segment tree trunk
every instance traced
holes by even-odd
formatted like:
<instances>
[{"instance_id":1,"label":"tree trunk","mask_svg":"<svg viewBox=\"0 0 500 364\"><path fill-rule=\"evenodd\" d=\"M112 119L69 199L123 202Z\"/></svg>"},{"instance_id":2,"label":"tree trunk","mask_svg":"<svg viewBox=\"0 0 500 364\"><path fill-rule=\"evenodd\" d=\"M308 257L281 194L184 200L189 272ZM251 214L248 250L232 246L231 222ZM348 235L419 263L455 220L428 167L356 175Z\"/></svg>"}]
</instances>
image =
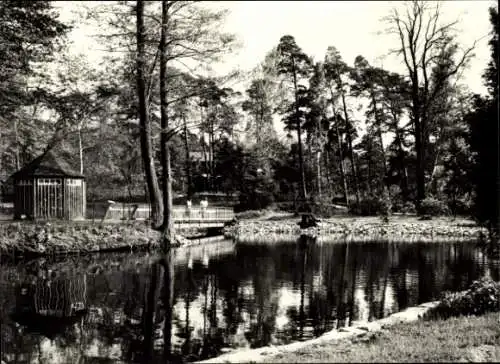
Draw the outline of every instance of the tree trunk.
<instances>
[{"instance_id":1,"label":"tree trunk","mask_svg":"<svg viewBox=\"0 0 500 364\"><path fill-rule=\"evenodd\" d=\"M367 185L368 193L370 196L372 192L371 187L372 175L371 160L372 159L368 158L367 163L367 174L368 176L367 181Z\"/></svg>"},{"instance_id":2,"label":"tree trunk","mask_svg":"<svg viewBox=\"0 0 500 364\"><path fill-rule=\"evenodd\" d=\"M256 132L256 140L258 147L259 145L260 148L261 144L262 137L261 137L264 125L264 108L262 105L262 100L259 104L259 112L257 117L256 118L256 123L257 127Z\"/></svg>"},{"instance_id":3,"label":"tree trunk","mask_svg":"<svg viewBox=\"0 0 500 364\"><path fill-rule=\"evenodd\" d=\"M440 156L440 152L439 148L436 152L435 158L433 159L433 163L432 170L428 184L427 191L428 189L429 193L437 194L437 184L435 178L437 171L438 164L437 164Z\"/></svg>"},{"instance_id":4,"label":"tree trunk","mask_svg":"<svg viewBox=\"0 0 500 364\"><path fill-rule=\"evenodd\" d=\"M332 185L331 184L330 175L330 168L329 148L325 148L324 157L324 167L327 185L328 186ZM330 190L331 192L331 189Z\"/></svg>"},{"instance_id":5,"label":"tree trunk","mask_svg":"<svg viewBox=\"0 0 500 364\"><path fill-rule=\"evenodd\" d=\"M214 154L215 134L214 123L213 119L211 123L210 136L210 164L209 183L209 187L212 192L214 187L214 185L213 187L214 179Z\"/></svg>"},{"instance_id":6,"label":"tree trunk","mask_svg":"<svg viewBox=\"0 0 500 364\"><path fill-rule=\"evenodd\" d=\"M338 126L339 125L336 125L336 129L338 142L339 153L340 165L341 178L343 182L344 192L344 196L346 204L346 207L349 207L348 188L343 155L342 150L342 143L340 133Z\"/></svg>"},{"instance_id":7,"label":"tree trunk","mask_svg":"<svg viewBox=\"0 0 500 364\"><path fill-rule=\"evenodd\" d=\"M298 91L297 78L294 59L292 57L293 69L293 80L294 84L295 104L295 113L297 132L298 142L299 166L301 178L301 182L300 191L301 195L302 203L306 203L305 202L307 195L304 166L301 133L302 135L301 124L299 115L298 96Z\"/></svg>"},{"instance_id":8,"label":"tree trunk","mask_svg":"<svg viewBox=\"0 0 500 364\"><path fill-rule=\"evenodd\" d=\"M408 65L410 73L412 90L411 88L412 112L412 123L414 128L416 159L417 164L416 169L416 185L417 189L416 204L418 215L421 211L421 203L425 198L425 159L424 155L425 151L424 138L423 139L425 124L425 116L421 114L423 103L422 98L420 94L421 90L420 91L419 77L415 51L411 49L412 68Z\"/></svg>"},{"instance_id":9,"label":"tree trunk","mask_svg":"<svg viewBox=\"0 0 500 364\"><path fill-rule=\"evenodd\" d=\"M80 171L80 172L82 175L84 170L83 157L83 145L82 140L81 125L79 125L78 130L78 135L79 153Z\"/></svg>"},{"instance_id":10,"label":"tree trunk","mask_svg":"<svg viewBox=\"0 0 500 364\"><path fill-rule=\"evenodd\" d=\"M344 93L342 87L342 83L340 83L342 101L343 105L344 118L346 123L346 135L349 148L351 163L351 168L353 176L355 193L356 197L357 205L360 201L360 196L358 178L356 168L356 163L354 157L354 153L352 143L352 138L351 133L349 129L350 125Z\"/></svg>"},{"instance_id":11,"label":"tree trunk","mask_svg":"<svg viewBox=\"0 0 500 364\"><path fill-rule=\"evenodd\" d=\"M162 23L160 45L160 100L161 126L160 145L161 162L163 173L163 204L164 210L162 226L163 237L162 246L163 251L166 252L169 250L174 238L174 229L172 215L172 185L170 152L167 133L169 124L168 115L167 82L167 53L166 38L168 19L168 1L164 0L162 3Z\"/></svg>"},{"instance_id":12,"label":"tree trunk","mask_svg":"<svg viewBox=\"0 0 500 364\"><path fill-rule=\"evenodd\" d=\"M322 193L321 184L321 151L317 151L316 159L317 173L317 183L318 197L320 197Z\"/></svg>"},{"instance_id":13,"label":"tree trunk","mask_svg":"<svg viewBox=\"0 0 500 364\"><path fill-rule=\"evenodd\" d=\"M416 202L417 210L420 214L420 209L421 203L425 198L425 168L424 147L424 143L422 130L422 126L418 109L418 105L414 105L414 109L415 144L417 162L416 171L417 195Z\"/></svg>"},{"instance_id":14,"label":"tree trunk","mask_svg":"<svg viewBox=\"0 0 500 364\"><path fill-rule=\"evenodd\" d=\"M137 17L137 86L139 109L138 111L139 115L141 153L150 202L151 203L152 221L154 227L159 227L163 218L163 207L161 199L161 194L159 186L154 163L152 142L151 133L151 126L149 118L149 109L146 98L146 84L144 75L145 61L145 36L144 13L144 5L143 1L137 1L136 13Z\"/></svg>"},{"instance_id":15,"label":"tree trunk","mask_svg":"<svg viewBox=\"0 0 500 364\"><path fill-rule=\"evenodd\" d=\"M193 195L192 181L191 170L190 151L188 137L188 131L186 119L185 115L183 115L184 137L184 143L185 153L186 163L185 167L186 169L187 191L187 200L191 200Z\"/></svg>"},{"instance_id":16,"label":"tree trunk","mask_svg":"<svg viewBox=\"0 0 500 364\"><path fill-rule=\"evenodd\" d=\"M395 128L396 139L398 144L398 151L401 167L400 172L402 176L402 191L404 200L407 201L409 196L409 192L408 173L404 154L403 143L403 138L399 129L397 125L397 119L393 112L393 116L396 127Z\"/></svg>"},{"instance_id":17,"label":"tree trunk","mask_svg":"<svg viewBox=\"0 0 500 364\"><path fill-rule=\"evenodd\" d=\"M202 133L202 137L201 140L202 144L203 156L205 168L205 176L203 180L203 191L207 193L207 188L209 169L209 160L208 154L209 156L209 150L207 150L207 146L205 140L205 133Z\"/></svg>"},{"instance_id":18,"label":"tree trunk","mask_svg":"<svg viewBox=\"0 0 500 364\"><path fill-rule=\"evenodd\" d=\"M3 170L2 166L2 162L3 158L4 150L0 148L0 170ZM2 132L0 129L0 140L2 140ZM3 196L4 195L0 195L0 198L3 198ZM1 194L1 190L0 189L0 194Z\"/></svg>"},{"instance_id":19,"label":"tree trunk","mask_svg":"<svg viewBox=\"0 0 500 364\"><path fill-rule=\"evenodd\" d=\"M128 173L126 172L128 175L129 176L125 177L127 184L127 190L129 198L129 201L132 201L133 197L133 184L131 174L132 176L132 172L128 171Z\"/></svg>"},{"instance_id":20,"label":"tree trunk","mask_svg":"<svg viewBox=\"0 0 500 364\"><path fill-rule=\"evenodd\" d=\"M14 120L14 124L15 142L15 156L16 166L16 170L18 170L22 167L19 166L21 165L20 160L19 141L18 122L17 120Z\"/></svg>"},{"instance_id":21,"label":"tree trunk","mask_svg":"<svg viewBox=\"0 0 500 364\"><path fill-rule=\"evenodd\" d=\"M387 191L388 188L388 171L387 164L383 142L383 138L381 128L381 121L379 120L378 113L377 105L375 96L372 89L372 95L373 109L376 122L377 126L377 135L379 140L381 152L382 154L382 159L384 171L384 186Z\"/></svg>"},{"instance_id":22,"label":"tree trunk","mask_svg":"<svg viewBox=\"0 0 500 364\"><path fill-rule=\"evenodd\" d=\"M344 160L342 150L342 145L340 132L338 127L338 123L336 119L335 121L335 125L337 137L338 146L339 150L340 168L341 177L343 185L345 202L346 202L346 207L349 207L348 191L348 187L345 170L344 164ZM330 95L331 95L332 109L334 117L335 117L336 113L335 114L334 98L333 91L331 87L329 87Z\"/></svg>"},{"instance_id":23,"label":"tree trunk","mask_svg":"<svg viewBox=\"0 0 500 364\"><path fill-rule=\"evenodd\" d=\"M312 153L313 155L312 148L312 136L310 132L306 130L306 142L307 150L305 158L306 165L307 163L307 162L311 163L312 159Z\"/></svg>"},{"instance_id":24,"label":"tree trunk","mask_svg":"<svg viewBox=\"0 0 500 364\"><path fill-rule=\"evenodd\" d=\"M443 126L435 143L436 147L435 148L435 157L434 155L431 171L430 179L428 183L428 188L425 189L431 193L432 193L436 194L437 192L435 177L437 170L438 163L441 153L441 146L442 146L444 142L443 141L447 136L445 132L445 127Z\"/></svg>"},{"instance_id":25,"label":"tree trunk","mask_svg":"<svg viewBox=\"0 0 500 364\"><path fill-rule=\"evenodd\" d=\"M170 149L167 143L164 153L165 153L163 166L164 170L164 189L163 193L164 215L162 227L163 235L162 249L165 252L169 250L171 245L174 241L175 236L175 232L173 218L172 214L173 210L173 202L171 167Z\"/></svg>"}]
</instances>

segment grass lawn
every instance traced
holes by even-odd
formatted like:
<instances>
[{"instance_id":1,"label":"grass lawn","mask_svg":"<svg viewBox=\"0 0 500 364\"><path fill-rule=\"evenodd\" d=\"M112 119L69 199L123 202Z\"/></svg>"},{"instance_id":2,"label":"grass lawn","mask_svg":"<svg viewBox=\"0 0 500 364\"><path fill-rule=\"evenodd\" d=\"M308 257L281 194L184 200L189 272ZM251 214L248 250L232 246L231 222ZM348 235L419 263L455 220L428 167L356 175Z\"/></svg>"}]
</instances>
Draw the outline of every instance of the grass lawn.
<instances>
[{"instance_id":1,"label":"grass lawn","mask_svg":"<svg viewBox=\"0 0 500 364\"><path fill-rule=\"evenodd\" d=\"M265 362L271 363L358 362L483 362L500 362L500 313L493 313L477 317L468 317L452 318L447 320L421 321L393 326L378 332L368 333L360 337L318 345L312 345L295 352L282 353L266 358Z\"/></svg>"}]
</instances>

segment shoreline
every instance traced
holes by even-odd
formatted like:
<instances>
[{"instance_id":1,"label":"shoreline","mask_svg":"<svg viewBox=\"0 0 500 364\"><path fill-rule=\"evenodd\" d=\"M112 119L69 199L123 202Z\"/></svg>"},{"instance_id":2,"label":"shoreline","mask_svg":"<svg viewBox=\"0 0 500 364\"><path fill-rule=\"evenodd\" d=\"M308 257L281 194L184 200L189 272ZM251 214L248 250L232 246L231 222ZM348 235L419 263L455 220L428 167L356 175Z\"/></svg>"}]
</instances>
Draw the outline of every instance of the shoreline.
<instances>
[{"instance_id":1,"label":"shoreline","mask_svg":"<svg viewBox=\"0 0 500 364\"><path fill-rule=\"evenodd\" d=\"M161 233L151 228L143 222L116 223L100 224L81 222L52 222L48 223L24 222L9 222L0 224L0 257L7 258L16 258L27 259L40 257L74 255L114 252L124 252L155 251L160 249ZM202 237L187 239L182 235L192 233L192 229L179 229L173 248L188 246L195 246L207 242L224 239L224 236Z\"/></svg>"},{"instance_id":2,"label":"shoreline","mask_svg":"<svg viewBox=\"0 0 500 364\"><path fill-rule=\"evenodd\" d=\"M382 222L379 218L367 217L340 217L320 220L317 227L302 230L297 224L299 218L287 217L279 219L248 219L238 220L234 225L225 227L223 236L189 238L183 237L192 235L196 227L178 228L174 247L197 245L212 239L231 239L241 244L296 243L298 238L303 236L319 243L354 242L371 242L375 241L392 242L426 242L477 241L488 234L485 229L466 219L436 218L432 220L419 220L415 217L406 216L402 217L392 217L388 223ZM56 222L7 222L0 224L0 256L30 258L57 255L72 255L111 252L126 252L159 250L161 234L143 222L104 223L55 221Z\"/></svg>"},{"instance_id":3,"label":"shoreline","mask_svg":"<svg viewBox=\"0 0 500 364\"><path fill-rule=\"evenodd\" d=\"M240 220L235 224L224 229L225 236L236 240L241 243L254 243L279 241L283 242L294 241L302 235L315 238L320 242L325 241L346 241L350 242L381 241L402 241L406 240L428 242L463 241L477 240L487 235L487 230L466 219L438 218L430 220L420 220L412 216L391 217L388 223L384 223L380 219L371 217L356 217L321 219L317 227L302 229L298 226L299 218L285 218L280 220L264 219L250 219Z\"/></svg>"},{"instance_id":4,"label":"shoreline","mask_svg":"<svg viewBox=\"0 0 500 364\"><path fill-rule=\"evenodd\" d=\"M68 268L72 270L75 269L83 270L92 275L96 274L97 268L100 271L107 269L113 269L117 267L124 271L137 268L139 266L147 266L163 258L160 251L136 251L131 254L115 253L109 252L98 252L90 254L70 255L59 255L40 257L32 259L8 259L0 260L0 267L7 269L12 269L21 265L25 267L31 264L37 264L36 261L43 262L44 266L53 271L63 271ZM209 238L195 244L183 246L172 250L173 259L174 265L189 265L199 261L201 264L207 255L210 259L218 254L228 254L234 252L234 242L228 240L221 237L218 239Z\"/></svg>"},{"instance_id":5,"label":"shoreline","mask_svg":"<svg viewBox=\"0 0 500 364\"><path fill-rule=\"evenodd\" d=\"M194 362L198 364L213 363L250 363L271 362L274 356L296 351L312 346L317 345L336 342L340 340L363 336L368 333L376 332L388 327L398 324L403 323L413 322L423 318L428 312L439 304L439 301L432 301L408 308L402 311L396 312L384 318L365 323L360 323L353 326L344 327L339 329L333 329L313 339L274 346L268 346L252 349L235 350L218 356L213 358Z\"/></svg>"}]
</instances>

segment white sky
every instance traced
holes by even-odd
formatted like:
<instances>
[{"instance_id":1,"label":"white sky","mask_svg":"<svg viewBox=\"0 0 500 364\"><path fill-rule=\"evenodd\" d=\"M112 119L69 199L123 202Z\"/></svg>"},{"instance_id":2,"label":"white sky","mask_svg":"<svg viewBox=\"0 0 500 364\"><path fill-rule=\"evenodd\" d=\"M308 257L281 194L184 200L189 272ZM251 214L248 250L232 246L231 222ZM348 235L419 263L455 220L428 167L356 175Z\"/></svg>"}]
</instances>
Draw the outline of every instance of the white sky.
<instances>
[{"instance_id":1,"label":"white sky","mask_svg":"<svg viewBox=\"0 0 500 364\"><path fill-rule=\"evenodd\" d=\"M394 6L401 7L405 5L402 1L229 1L211 3L216 7L224 7L230 10L226 23L226 30L237 35L243 46L239 52L228 57L225 63L213 66L217 71L223 73L238 67L244 70L249 70L263 60L266 53L278 44L280 37L286 34L292 35L303 50L317 60L323 59L328 46L332 45L336 47L345 61L352 65L357 55L363 55L372 65L381 66L392 71L405 72L400 58L396 60L393 56L381 59L395 43L395 39L389 35L382 33L385 27L381 20ZM463 79L474 92L484 92L481 75L489 59L488 34L490 27L488 8L496 3L488 0L456 1L442 1L443 19L450 21L460 19L460 31L459 40L465 45L470 45L477 39L484 38L477 44L476 55ZM73 48L75 52L84 54L92 63L100 58L99 47L90 36L98 30L81 24L72 32ZM79 2L62 1L55 4L63 9L61 16L63 20L75 19L71 12L78 7Z\"/></svg>"},{"instance_id":2,"label":"white sky","mask_svg":"<svg viewBox=\"0 0 500 364\"><path fill-rule=\"evenodd\" d=\"M212 66L216 73L225 74L235 69L249 71L263 61L266 54L279 43L279 39L286 34L292 35L302 49L316 60L322 60L328 46L335 46L339 51L344 61L353 66L356 55L363 55L370 64L407 75L402 59L387 55L390 49L398 45L396 38L384 32L387 26L382 20L393 7L404 8L405 1L231 1L205 1L215 8L226 8L230 11L225 24L225 31L235 34L243 47L227 57L224 62ZM488 8L496 4L492 0L479 0L469 1L453 0L441 2L443 21L448 22L460 19L458 41L465 47L472 45L475 40L479 40L476 46L475 57L463 75L461 82L467 85L471 91L484 94L487 90L483 85L481 76L490 58L488 42L491 29ZM69 36L73 42L72 51L85 57L92 64L98 65L103 53L97 50L102 47L91 36L104 30L86 25L73 13L81 4L93 6L103 2L56 1L55 5L61 9L61 21L76 20L76 27ZM244 94L247 82L240 84L230 84L234 88ZM275 127L281 135L283 128L279 120L275 120Z\"/></svg>"},{"instance_id":3,"label":"white sky","mask_svg":"<svg viewBox=\"0 0 500 364\"><path fill-rule=\"evenodd\" d=\"M404 6L404 1L291 1L287 2L275 1L232 1L223 4L232 12L227 19L226 29L238 35L244 44L238 55L234 56L227 62L226 69L233 65L238 65L244 69L251 68L263 60L266 53L278 43L282 35L289 34L293 36L299 46L316 60L322 60L328 46L332 45L336 47L345 61L352 66L357 55L363 55L372 65L381 66L392 71L404 72L402 61L393 57L382 60L381 57L387 54L389 49L397 45L392 35L382 33L386 26L381 20L395 6L400 7ZM465 45L472 45L473 41L487 35L490 30L488 8L495 3L487 0L463 1L442 1L443 19L449 21L461 19L459 40ZM489 59L488 36L478 43L476 50L476 57L471 64L470 70L464 75L470 88L477 93L484 90L481 79L481 74Z\"/></svg>"}]
</instances>

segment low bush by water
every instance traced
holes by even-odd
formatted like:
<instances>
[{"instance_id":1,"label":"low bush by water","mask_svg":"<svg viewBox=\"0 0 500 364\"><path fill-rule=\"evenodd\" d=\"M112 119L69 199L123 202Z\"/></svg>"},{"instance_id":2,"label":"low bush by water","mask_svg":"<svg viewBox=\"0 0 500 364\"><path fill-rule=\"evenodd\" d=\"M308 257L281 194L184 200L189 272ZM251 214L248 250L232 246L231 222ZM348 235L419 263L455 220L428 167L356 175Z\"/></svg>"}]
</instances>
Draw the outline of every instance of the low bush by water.
<instances>
[{"instance_id":1,"label":"low bush by water","mask_svg":"<svg viewBox=\"0 0 500 364\"><path fill-rule=\"evenodd\" d=\"M467 290L459 292L445 292L442 296L439 305L429 312L429 318L447 318L457 316L481 315L490 312L500 312L500 282L496 282L488 278L483 278L473 282Z\"/></svg>"},{"instance_id":2,"label":"low bush by water","mask_svg":"<svg viewBox=\"0 0 500 364\"><path fill-rule=\"evenodd\" d=\"M450 212L448 207L446 203L431 196L430 196L422 200L421 207L421 214L429 216L439 216L448 215Z\"/></svg>"}]
</instances>

